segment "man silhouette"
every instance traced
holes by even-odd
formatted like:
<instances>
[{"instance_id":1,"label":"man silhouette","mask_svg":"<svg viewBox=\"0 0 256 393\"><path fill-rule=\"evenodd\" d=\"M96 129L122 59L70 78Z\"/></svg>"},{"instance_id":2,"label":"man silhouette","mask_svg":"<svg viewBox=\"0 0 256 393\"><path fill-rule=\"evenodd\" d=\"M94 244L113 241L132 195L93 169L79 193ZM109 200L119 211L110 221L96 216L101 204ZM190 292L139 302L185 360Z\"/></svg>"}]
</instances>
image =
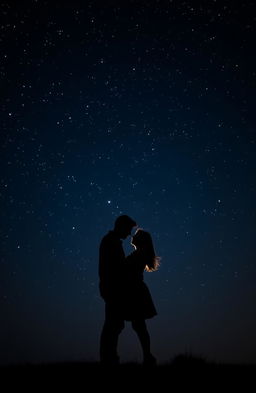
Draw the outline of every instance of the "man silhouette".
<instances>
[{"instance_id":1,"label":"man silhouette","mask_svg":"<svg viewBox=\"0 0 256 393\"><path fill-rule=\"evenodd\" d=\"M124 328L124 321L122 296L125 260L125 256L121 239L127 238L131 233L133 227L137 226L136 222L133 219L126 215L120 215L115 222L114 229L108 232L101 241L99 252L99 284L100 294L105 302L105 319L100 339L100 360L102 364L110 365L119 363L119 358L117 352L118 339L119 335Z\"/></svg>"}]
</instances>

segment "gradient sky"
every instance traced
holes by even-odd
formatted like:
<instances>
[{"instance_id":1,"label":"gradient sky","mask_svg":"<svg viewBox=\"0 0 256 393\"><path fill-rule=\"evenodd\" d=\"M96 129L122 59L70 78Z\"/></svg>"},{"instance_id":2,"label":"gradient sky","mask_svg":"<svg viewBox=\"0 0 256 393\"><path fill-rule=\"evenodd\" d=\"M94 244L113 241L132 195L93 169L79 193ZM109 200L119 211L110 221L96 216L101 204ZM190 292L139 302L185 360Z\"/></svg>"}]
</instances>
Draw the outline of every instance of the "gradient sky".
<instances>
[{"instance_id":1,"label":"gradient sky","mask_svg":"<svg viewBox=\"0 0 256 393\"><path fill-rule=\"evenodd\" d=\"M152 350L160 362L168 361L178 354L186 352L223 362L256 362L256 261L255 215L256 187L255 81L256 77L256 59L255 55L256 7L254 1L114 1L75 1L69 2L36 0L16 3L2 0L0 7L1 83L1 174L0 183L1 217L0 304L1 309L0 340L0 363L41 362L80 360L99 360L99 338L104 318L104 305L98 291L98 250L100 241L119 214L128 214L152 234L157 254L162 257L160 271L144 274L159 315L147 322L152 340ZM119 351L122 362L142 359L137 338L128 322L120 340ZM132 250L128 240L123 243L127 254Z\"/></svg>"}]
</instances>

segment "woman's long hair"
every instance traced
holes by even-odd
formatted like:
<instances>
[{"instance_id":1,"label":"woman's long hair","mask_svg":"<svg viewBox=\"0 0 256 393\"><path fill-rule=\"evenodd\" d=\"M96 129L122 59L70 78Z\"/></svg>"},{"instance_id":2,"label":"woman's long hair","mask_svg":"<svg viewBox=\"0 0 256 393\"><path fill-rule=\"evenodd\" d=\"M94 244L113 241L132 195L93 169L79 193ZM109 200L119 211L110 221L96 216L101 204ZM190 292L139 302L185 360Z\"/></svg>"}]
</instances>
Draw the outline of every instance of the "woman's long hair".
<instances>
[{"instance_id":1,"label":"woman's long hair","mask_svg":"<svg viewBox=\"0 0 256 393\"><path fill-rule=\"evenodd\" d=\"M134 243L132 243L138 250L143 251L144 254L145 252L145 258L146 262L145 271L150 272L157 271L160 264L160 257L156 256L153 244L152 238L149 232L142 230L144 229L138 228L134 236Z\"/></svg>"}]
</instances>

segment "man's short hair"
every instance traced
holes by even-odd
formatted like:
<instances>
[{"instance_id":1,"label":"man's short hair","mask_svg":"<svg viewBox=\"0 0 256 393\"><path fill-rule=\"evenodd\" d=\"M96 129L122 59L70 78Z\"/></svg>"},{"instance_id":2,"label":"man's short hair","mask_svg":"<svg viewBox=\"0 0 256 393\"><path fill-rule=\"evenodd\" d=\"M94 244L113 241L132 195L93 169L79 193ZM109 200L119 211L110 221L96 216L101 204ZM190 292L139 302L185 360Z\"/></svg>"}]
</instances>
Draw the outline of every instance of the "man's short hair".
<instances>
[{"instance_id":1,"label":"man's short hair","mask_svg":"<svg viewBox=\"0 0 256 393\"><path fill-rule=\"evenodd\" d=\"M127 215L120 215L115 221L115 228L126 227L131 227L137 226L136 222L130 217Z\"/></svg>"}]
</instances>

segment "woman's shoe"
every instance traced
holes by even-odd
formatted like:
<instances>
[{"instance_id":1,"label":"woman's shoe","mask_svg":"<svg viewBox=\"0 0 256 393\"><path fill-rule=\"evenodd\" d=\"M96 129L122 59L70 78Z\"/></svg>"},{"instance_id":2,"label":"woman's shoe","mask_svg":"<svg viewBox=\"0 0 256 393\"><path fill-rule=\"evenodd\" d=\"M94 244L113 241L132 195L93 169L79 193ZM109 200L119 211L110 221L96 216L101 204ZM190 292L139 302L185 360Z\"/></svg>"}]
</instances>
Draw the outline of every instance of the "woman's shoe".
<instances>
[{"instance_id":1,"label":"woman's shoe","mask_svg":"<svg viewBox=\"0 0 256 393\"><path fill-rule=\"evenodd\" d=\"M151 354L148 355L144 357L143 365L146 366L155 366L157 365L157 361L155 357Z\"/></svg>"}]
</instances>

